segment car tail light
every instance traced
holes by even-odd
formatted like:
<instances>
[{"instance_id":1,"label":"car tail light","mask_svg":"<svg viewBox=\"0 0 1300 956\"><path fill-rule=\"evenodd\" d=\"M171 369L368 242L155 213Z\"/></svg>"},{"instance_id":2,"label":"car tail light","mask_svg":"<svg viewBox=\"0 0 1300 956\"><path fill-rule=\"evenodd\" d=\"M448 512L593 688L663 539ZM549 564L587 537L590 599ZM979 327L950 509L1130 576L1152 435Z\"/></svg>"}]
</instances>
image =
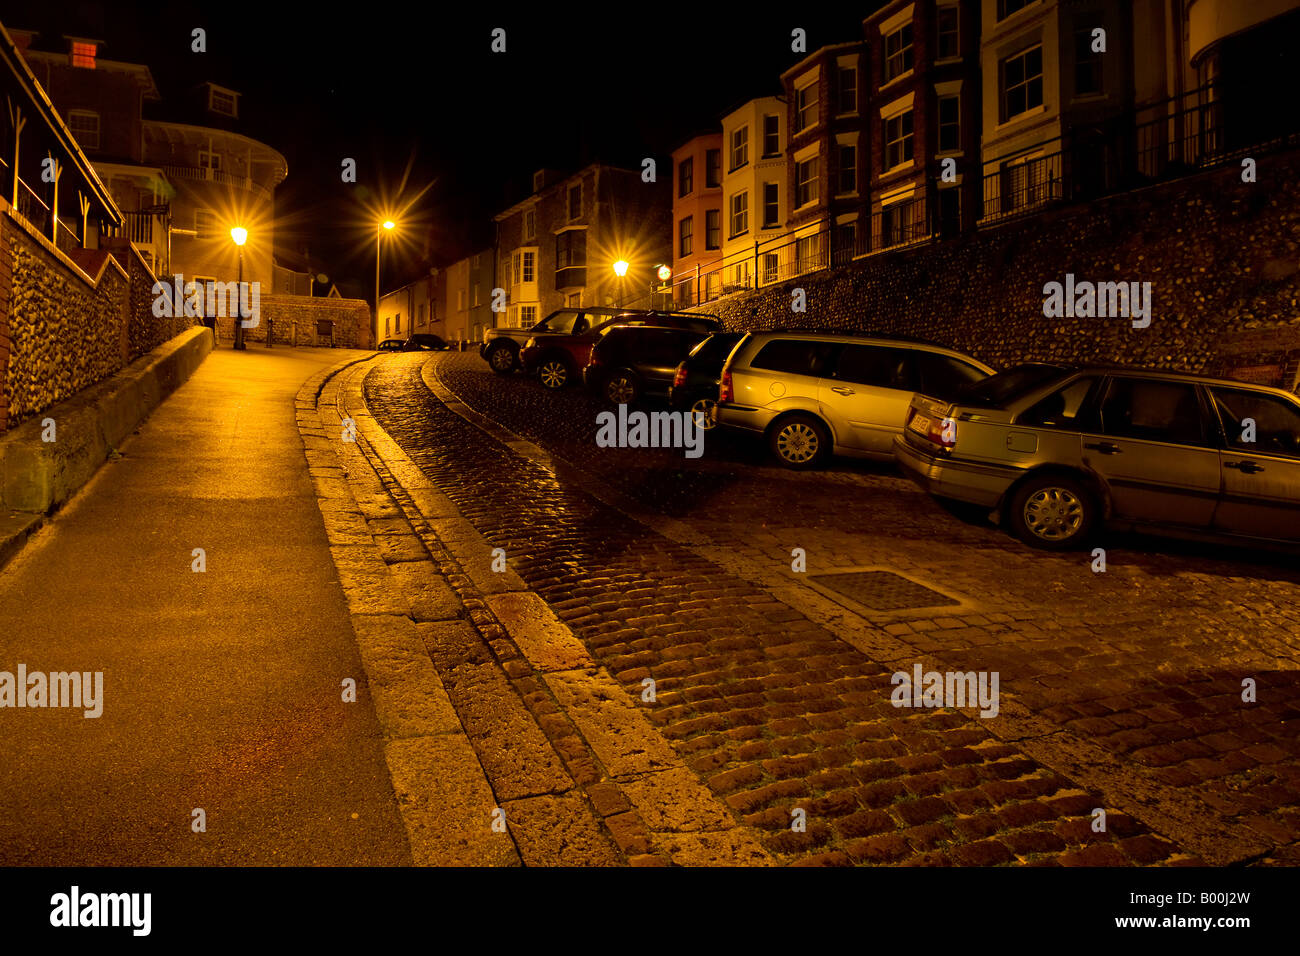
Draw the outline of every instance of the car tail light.
<instances>
[{"instance_id":1,"label":"car tail light","mask_svg":"<svg viewBox=\"0 0 1300 956\"><path fill-rule=\"evenodd\" d=\"M718 402L730 402L734 400L732 375L729 366L722 370Z\"/></svg>"},{"instance_id":2,"label":"car tail light","mask_svg":"<svg viewBox=\"0 0 1300 956\"><path fill-rule=\"evenodd\" d=\"M686 363L683 362L677 367L673 381L673 387L678 388L686 385L687 375Z\"/></svg>"}]
</instances>

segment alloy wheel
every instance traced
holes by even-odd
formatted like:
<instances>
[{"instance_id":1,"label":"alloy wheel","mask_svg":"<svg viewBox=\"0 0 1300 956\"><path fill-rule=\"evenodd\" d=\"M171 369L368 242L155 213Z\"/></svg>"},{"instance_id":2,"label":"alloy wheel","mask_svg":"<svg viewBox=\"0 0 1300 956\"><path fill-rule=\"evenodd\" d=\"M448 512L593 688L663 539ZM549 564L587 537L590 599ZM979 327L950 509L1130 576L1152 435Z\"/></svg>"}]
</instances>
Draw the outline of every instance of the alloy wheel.
<instances>
[{"instance_id":1,"label":"alloy wheel","mask_svg":"<svg viewBox=\"0 0 1300 956\"><path fill-rule=\"evenodd\" d=\"M717 404L714 400L706 398L697 399L692 405L690 412L696 427L711 431L717 424L712 415L713 408Z\"/></svg>"},{"instance_id":2,"label":"alloy wheel","mask_svg":"<svg viewBox=\"0 0 1300 956\"><path fill-rule=\"evenodd\" d=\"M1069 488L1049 485L1039 489L1025 500L1022 516L1025 527L1034 535L1046 541L1058 542L1067 540L1078 534L1083 526L1084 516L1084 504Z\"/></svg>"},{"instance_id":3,"label":"alloy wheel","mask_svg":"<svg viewBox=\"0 0 1300 956\"><path fill-rule=\"evenodd\" d=\"M610 401L616 404L628 404L635 396L635 384L625 375L616 375L608 381L606 388L606 394Z\"/></svg>"},{"instance_id":4,"label":"alloy wheel","mask_svg":"<svg viewBox=\"0 0 1300 956\"><path fill-rule=\"evenodd\" d=\"M784 460L793 464L804 464L815 458L819 449L819 437L813 428L802 422L792 422L781 428L777 440L778 453Z\"/></svg>"},{"instance_id":5,"label":"alloy wheel","mask_svg":"<svg viewBox=\"0 0 1300 956\"><path fill-rule=\"evenodd\" d=\"M558 389L564 387L568 379L568 368L561 360L549 360L541 364L539 371L539 377L543 386L550 389Z\"/></svg>"}]
</instances>

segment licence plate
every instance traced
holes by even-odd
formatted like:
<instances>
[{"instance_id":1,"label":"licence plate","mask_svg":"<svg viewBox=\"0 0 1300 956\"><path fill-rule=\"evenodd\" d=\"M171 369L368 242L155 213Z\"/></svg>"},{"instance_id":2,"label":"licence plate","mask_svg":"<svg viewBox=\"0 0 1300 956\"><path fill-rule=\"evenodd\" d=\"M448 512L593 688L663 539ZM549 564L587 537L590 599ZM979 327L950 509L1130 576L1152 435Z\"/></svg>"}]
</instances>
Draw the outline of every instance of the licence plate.
<instances>
[{"instance_id":1,"label":"licence plate","mask_svg":"<svg viewBox=\"0 0 1300 956\"><path fill-rule=\"evenodd\" d=\"M916 414L910 421L908 426L910 429L923 436L928 436L931 423L931 419L925 415Z\"/></svg>"}]
</instances>

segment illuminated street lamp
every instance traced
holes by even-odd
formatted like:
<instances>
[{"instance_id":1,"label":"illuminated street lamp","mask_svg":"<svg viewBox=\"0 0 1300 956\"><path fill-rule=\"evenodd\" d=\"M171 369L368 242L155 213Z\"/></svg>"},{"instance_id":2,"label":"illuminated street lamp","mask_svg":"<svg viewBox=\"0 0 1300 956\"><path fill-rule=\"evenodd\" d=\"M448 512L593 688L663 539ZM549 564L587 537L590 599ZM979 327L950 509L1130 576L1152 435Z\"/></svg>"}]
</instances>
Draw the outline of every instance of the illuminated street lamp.
<instances>
[{"instance_id":1,"label":"illuminated street lamp","mask_svg":"<svg viewBox=\"0 0 1300 956\"><path fill-rule=\"evenodd\" d=\"M625 285L624 280L629 268L629 263L625 260L621 259L613 263L613 269L619 280L619 288L618 307L622 307L624 299Z\"/></svg>"},{"instance_id":2,"label":"illuminated street lamp","mask_svg":"<svg viewBox=\"0 0 1300 956\"><path fill-rule=\"evenodd\" d=\"M243 333L242 297L242 282L243 248L247 240L248 234L247 230L241 226L234 226L230 232L232 240L238 248L239 260L236 302L237 304L234 315L234 350L246 350Z\"/></svg>"},{"instance_id":3,"label":"illuminated street lamp","mask_svg":"<svg viewBox=\"0 0 1300 956\"><path fill-rule=\"evenodd\" d=\"M378 344L378 325L380 302L380 259L381 239L384 231L394 229L396 224L392 219L385 219L377 225L376 258L375 301L374 326L372 332L376 345Z\"/></svg>"}]
</instances>

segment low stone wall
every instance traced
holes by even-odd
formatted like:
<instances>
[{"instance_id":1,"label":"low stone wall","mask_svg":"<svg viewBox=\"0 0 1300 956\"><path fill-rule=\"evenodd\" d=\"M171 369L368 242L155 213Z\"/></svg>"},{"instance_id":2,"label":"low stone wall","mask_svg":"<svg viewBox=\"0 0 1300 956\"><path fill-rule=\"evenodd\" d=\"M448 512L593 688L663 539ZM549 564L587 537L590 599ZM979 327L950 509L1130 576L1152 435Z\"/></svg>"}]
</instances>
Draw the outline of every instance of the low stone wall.
<instances>
[{"instance_id":1,"label":"low stone wall","mask_svg":"<svg viewBox=\"0 0 1300 956\"><path fill-rule=\"evenodd\" d=\"M852 264L698 307L738 329L810 326L922 337L966 352L1000 367L1023 361L1104 362L1221 373L1247 369L1258 379L1296 389L1300 357L1300 153L1259 158L1256 183L1242 183L1239 169L1231 168L1078 207L1056 210L975 234L866 258ZM1078 281L1150 281L1152 302L1150 326L1136 329L1128 318L1044 318L1044 284L1064 281L1068 272ZM792 312L792 291L805 290L807 311Z\"/></svg>"},{"instance_id":2,"label":"low stone wall","mask_svg":"<svg viewBox=\"0 0 1300 956\"><path fill-rule=\"evenodd\" d=\"M14 427L101 381L196 323L193 318L157 319L152 312L154 276L134 248L124 241L110 241L100 250L77 249L65 256L0 199L0 432Z\"/></svg>"},{"instance_id":3,"label":"low stone wall","mask_svg":"<svg viewBox=\"0 0 1300 956\"><path fill-rule=\"evenodd\" d=\"M257 326L245 329L245 342L265 344L269 322L273 331L273 344L366 349L374 347L370 334L371 309L364 300L273 294L260 296L260 318ZM233 319L217 318L218 335L222 341L233 341ZM333 335L323 334L319 331L321 320L332 323Z\"/></svg>"},{"instance_id":4,"label":"low stone wall","mask_svg":"<svg viewBox=\"0 0 1300 956\"><path fill-rule=\"evenodd\" d=\"M195 326L106 379L68 399L43 410L42 414L0 436L0 508L27 512L46 513L66 501L92 476L98 467L162 401L187 380L213 347L213 337L208 329Z\"/></svg>"}]
</instances>

